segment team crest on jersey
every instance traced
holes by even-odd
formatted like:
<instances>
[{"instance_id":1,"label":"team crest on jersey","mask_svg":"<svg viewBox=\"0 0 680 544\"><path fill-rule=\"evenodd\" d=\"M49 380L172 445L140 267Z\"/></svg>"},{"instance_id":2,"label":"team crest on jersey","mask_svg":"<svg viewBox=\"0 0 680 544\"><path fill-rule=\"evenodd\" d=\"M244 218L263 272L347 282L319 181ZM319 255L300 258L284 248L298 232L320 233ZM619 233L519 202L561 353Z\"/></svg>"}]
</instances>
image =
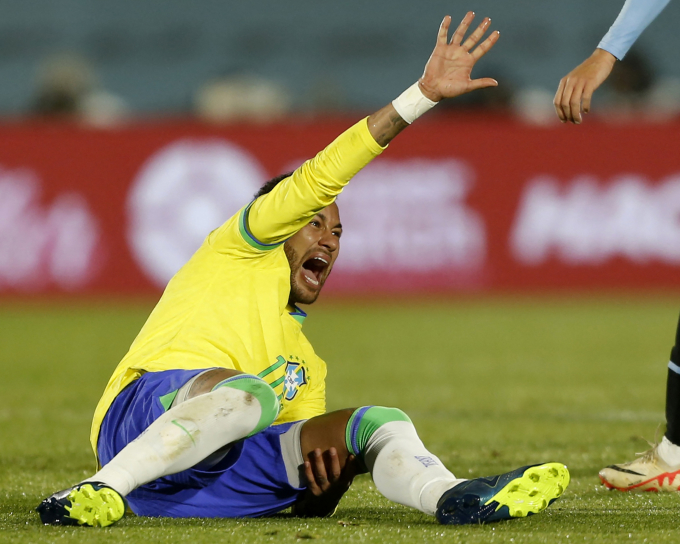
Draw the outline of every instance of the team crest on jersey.
<instances>
[{"instance_id":1,"label":"team crest on jersey","mask_svg":"<svg viewBox=\"0 0 680 544\"><path fill-rule=\"evenodd\" d=\"M285 400L289 401L293 400L296 396L300 387L307 383L305 368L299 363L295 363L288 361L285 372L284 387L284 396Z\"/></svg>"}]
</instances>

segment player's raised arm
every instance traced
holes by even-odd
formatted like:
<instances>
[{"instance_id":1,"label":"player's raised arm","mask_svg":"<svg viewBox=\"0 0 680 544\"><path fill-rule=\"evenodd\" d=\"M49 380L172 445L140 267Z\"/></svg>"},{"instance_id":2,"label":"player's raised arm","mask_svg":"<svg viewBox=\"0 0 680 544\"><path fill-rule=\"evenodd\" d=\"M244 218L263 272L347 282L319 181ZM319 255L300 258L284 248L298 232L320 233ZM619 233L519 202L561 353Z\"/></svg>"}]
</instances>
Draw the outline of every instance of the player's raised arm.
<instances>
[{"instance_id":1,"label":"player's raised arm","mask_svg":"<svg viewBox=\"0 0 680 544\"><path fill-rule=\"evenodd\" d=\"M616 60L621 60L642 32L660 13L670 0L626 0L621 12L607 34L603 38L595 51L591 56L561 79L554 100L555 110L561 122L582 123L582 113L590 113L592 94L607 78L611 72Z\"/></svg>"},{"instance_id":2,"label":"player's raised arm","mask_svg":"<svg viewBox=\"0 0 680 544\"><path fill-rule=\"evenodd\" d=\"M315 214L332 203L350 179L379 154L395 136L416 119L443 99L450 98L478 89L498 85L492 78L471 79L471 71L478 60L493 47L499 36L495 31L482 41L491 21L487 17L469 36L465 37L475 13L468 12L449 40L451 17L446 15L440 26L435 47L421 78L391 103L347 130L312 159L306 162L267 194L255 200L249 208L245 209L240 220L241 230L249 244L260 249L273 248L303 228Z\"/></svg>"},{"instance_id":3,"label":"player's raised arm","mask_svg":"<svg viewBox=\"0 0 680 544\"><path fill-rule=\"evenodd\" d=\"M471 72L476 62L490 50L499 38L499 31L494 31L480 43L490 24L491 20L487 17L466 39L465 36L474 18L474 12L468 12L449 40L451 17L447 15L440 25L435 47L426 65L422 77L394 101L368 118L368 123L371 134L381 146L385 146L400 132L416 119L443 99L455 97L477 89L498 85L497 81L491 78L471 79Z\"/></svg>"}]
</instances>

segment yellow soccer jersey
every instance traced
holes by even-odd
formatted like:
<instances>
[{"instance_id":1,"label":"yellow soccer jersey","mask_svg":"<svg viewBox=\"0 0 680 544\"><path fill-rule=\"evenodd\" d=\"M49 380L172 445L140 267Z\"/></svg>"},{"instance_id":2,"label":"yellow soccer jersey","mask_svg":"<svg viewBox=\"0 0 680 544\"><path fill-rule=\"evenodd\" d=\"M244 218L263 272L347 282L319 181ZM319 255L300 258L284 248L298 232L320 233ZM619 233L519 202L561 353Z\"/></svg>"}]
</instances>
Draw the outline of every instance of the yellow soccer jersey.
<instances>
[{"instance_id":1,"label":"yellow soccer jersey","mask_svg":"<svg viewBox=\"0 0 680 544\"><path fill-rule=\"evenodd\" d=\"M161 298L124 358L115 370L95 411L91 432L91 442L95 451L101 423L115 397L128 385L144 373L176 369L199 369L220 367L239 370L259 376L272 386L280 399L282 408L276 423L307 419L324 413L326 365L314 352L301 330L305 313L288 305L290 286L290 269L283 247L283 242L308 223L314 215L333 202L351 178L383 150L370 134L365 119L346 131L315 157L304 164L267 194L257 199L210 234L192 257L169 282Z\"/></svg>"}]
</instances>

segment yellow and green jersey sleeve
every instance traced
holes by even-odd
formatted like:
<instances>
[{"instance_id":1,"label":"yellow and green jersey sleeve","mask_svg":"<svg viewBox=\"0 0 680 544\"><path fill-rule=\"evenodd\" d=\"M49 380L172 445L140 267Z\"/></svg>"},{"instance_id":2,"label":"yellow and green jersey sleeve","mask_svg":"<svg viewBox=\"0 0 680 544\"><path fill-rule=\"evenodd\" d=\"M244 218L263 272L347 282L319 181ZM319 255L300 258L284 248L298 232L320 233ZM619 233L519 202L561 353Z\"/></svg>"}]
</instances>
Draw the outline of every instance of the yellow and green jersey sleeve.
<instances>
[{"instance_id":1,"label":"yellow and green jersey sleeve","mask_svg":"<svg viewBox=\"0 0 680 544\"><path fill-rule=\"evenodd\" d=\"M335 201L350 179L385 149L378 144L370 133L366 118L345 131L322 151L294 171L292 175L281 182L269 193L253 201L238 214L238 226L241 237L254 249L266 251L275 248L307 224L314 215ZM226 224L213 234L212 242L217 249L224 243L227 248L231 246L229 238L234 226Z\"/></svg>"}]
</instances>

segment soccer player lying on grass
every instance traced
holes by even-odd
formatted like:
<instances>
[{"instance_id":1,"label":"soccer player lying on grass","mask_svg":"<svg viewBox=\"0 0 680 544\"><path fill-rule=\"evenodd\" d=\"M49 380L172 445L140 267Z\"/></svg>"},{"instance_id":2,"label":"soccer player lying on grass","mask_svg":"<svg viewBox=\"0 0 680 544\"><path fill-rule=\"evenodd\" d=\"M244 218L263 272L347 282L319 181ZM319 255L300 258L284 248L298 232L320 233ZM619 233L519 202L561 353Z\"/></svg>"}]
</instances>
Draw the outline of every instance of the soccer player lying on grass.
<instances>
[{"instance_id":1,"label":"soccer player lying on grass","mask_svg":"<svg viewBox=\"0 0 680 544\"><path fill-rule=\"evenodd\" d=\"M208 236L202 246L169 283L164 294L110 380L94 415L91 439L101 470L80 484L46 498L38 508L43 523L108 526L123 517L127 504L136 515L182 517L252 517L272 514L292 506L296 515L330 516L357 473L369 471L378 490L389 499L432 515L445 524L477 523L524 516L541 511L562 494L570 479L566 466L557 463L529 466L496 477L465 480L456 478L422 443L408 417L400 409L371 406L325 413L325 367L300 330L305 314L297 305L315 302L338 256L342 229L335 199L347 182L418 116L443 99L497 84L492 78L470 79L472 67L498 41L497 31L479 43L491 22L487 19L464 40L474 14L468 13L449 41L450 16L442 21L434 50L419 81L389 105L356 124L296 171L266 183L252 202Z\"/></svg>"}]
</instances>

